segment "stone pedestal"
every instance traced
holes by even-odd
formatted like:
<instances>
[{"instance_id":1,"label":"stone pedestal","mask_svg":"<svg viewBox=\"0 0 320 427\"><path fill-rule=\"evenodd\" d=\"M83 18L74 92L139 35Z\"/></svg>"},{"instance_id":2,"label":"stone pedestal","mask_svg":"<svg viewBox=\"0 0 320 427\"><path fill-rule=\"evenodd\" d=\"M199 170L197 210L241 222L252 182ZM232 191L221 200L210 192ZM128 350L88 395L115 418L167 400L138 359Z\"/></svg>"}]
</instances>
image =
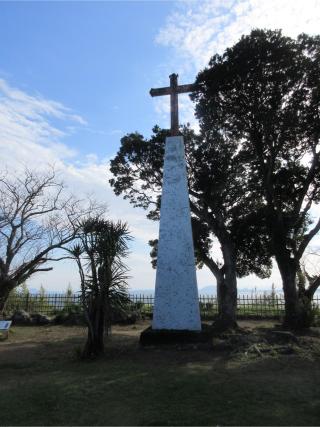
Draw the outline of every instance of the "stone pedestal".
<instances>
[{"instance_id":1,"label":"stone pedestal","mask_svg":"<svg viewBox=\"0 0 320 427\"><path fill-rule=\"evenodd\" d=\"M152 329L174 331L180 330L191 331L201 331L201 325L195 265L194 251L192 233L185 158L183 136L175 136L166 138L163 182L160 217L160 225L158 249L155 298Z\"/></svg>"}]
</instances>

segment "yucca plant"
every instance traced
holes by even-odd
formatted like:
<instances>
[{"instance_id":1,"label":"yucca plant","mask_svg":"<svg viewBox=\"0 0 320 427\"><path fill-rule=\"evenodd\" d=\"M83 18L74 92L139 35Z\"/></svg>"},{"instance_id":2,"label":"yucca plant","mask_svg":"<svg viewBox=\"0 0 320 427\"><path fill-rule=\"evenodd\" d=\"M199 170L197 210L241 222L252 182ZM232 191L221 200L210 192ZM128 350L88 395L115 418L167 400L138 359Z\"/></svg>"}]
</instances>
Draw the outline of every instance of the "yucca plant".
<instances>
[{"instance_id":1,"label":"yucca plant","mask_svg":"<svg viewBox=\"0 0 320 427\"><path fill-rule=\"evenodd\" d=\"M104 335L110 330L113 312L125 309L129 302L128 291L128 269L123 261L128 255L128 243L131 238L128 229L127 224L120 221L116 222L99 218L90 218L82 222L78 243L70 251L77 263L80 276L81 286L82 303L88 328L88 338L82 353L83 358L97 357L104 352Z\"/></svg>"}]
</instances>

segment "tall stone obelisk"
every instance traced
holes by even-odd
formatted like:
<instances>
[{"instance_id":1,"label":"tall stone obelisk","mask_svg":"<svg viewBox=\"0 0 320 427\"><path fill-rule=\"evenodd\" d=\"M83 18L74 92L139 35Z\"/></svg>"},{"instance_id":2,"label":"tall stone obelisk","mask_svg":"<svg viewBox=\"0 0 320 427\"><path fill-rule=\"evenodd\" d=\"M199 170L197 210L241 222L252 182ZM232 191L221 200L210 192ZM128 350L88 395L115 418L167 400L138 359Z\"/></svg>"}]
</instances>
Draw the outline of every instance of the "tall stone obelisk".
<instances>
[{"instance_id":1,"label":"tall stone obelisk","mask_svg":"<svg viewBox=\"0 0 320 427\"><path fill-rule=\"evenodd\" d=\"M196 276L195 263L188 190L183 136L173 136L166 139L160 218L160 226L158 248L155 296L152 329L183 330L197 331L201 330L201 324Z\"/></svg>"},{"instance_id":2,"label":"tall stone obelisk","mask_svg":"<svg viewBox=\"0 0 320 427\"><path fill-rule=\"evenodd\" d=\"M201 324L195 265L195 260L192 233L188 189L186 166L183 137L179 135L178 106L178 94L192 91L196 89L195 84L183 85L178 85L178 75L173 73L170 77L170 87L151 89L150 94L154 96L170 95L171 113L171 136L166 139L163 173L163 181L160 216L160 226L158 247L155 298L152 327L153 330L170 330L201 331Z\"/></svg>"}]
</instances>

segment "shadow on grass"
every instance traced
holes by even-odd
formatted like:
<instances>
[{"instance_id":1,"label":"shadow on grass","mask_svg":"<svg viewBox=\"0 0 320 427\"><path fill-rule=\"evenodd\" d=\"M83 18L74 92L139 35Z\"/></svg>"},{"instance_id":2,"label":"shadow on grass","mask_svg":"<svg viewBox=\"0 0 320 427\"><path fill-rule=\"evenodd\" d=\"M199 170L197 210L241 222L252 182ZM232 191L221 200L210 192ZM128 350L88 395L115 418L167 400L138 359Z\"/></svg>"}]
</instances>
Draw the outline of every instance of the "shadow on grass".
<instances>
[{"instance_id":1,"label":"shadow on grass","mask_svg":"<svg viewBox=\"0 0 320 427\"><path fill-rule=\"evenodd\" d=\"M281 357L277 359L259 359L247 365L234 365L225 354L216 355L213 351L167 348L163 349L155 348L141 349L138 344L138 334L124 333L112 333L106 344L106 356L96 361L80 362L74 358L74 347L84 344L84 337L75 336L51 342L47 340L40 342L33 340L7 347L5 358L1 353L2 361L0 391L2 397L0 401L0 424L26 425L318 425L320 405L318 386L320 382L320 362L305 361L294 356ZM21 358L13 362L12 357L18 350Z\"/></svg>"}]
</instances>

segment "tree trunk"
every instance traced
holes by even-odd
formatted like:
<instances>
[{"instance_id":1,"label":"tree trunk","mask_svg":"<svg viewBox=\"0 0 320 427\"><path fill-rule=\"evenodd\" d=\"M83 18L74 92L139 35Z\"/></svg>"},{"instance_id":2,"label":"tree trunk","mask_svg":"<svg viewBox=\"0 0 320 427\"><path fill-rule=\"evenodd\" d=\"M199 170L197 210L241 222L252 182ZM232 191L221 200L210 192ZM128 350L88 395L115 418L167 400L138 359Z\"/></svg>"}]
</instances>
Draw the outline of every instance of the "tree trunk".
<instances>
[{"instance_id":1,"label":"tree trunk","mask_svg":"<svg viewBox=\"0 0 320 427\"><path fill-rule=\"evenodd\" d=\"M221 277L217 278L217 282L218 312L218 319L215 325L221 330L225 330L237 327L236 317L237 313L237 288L236 265L236 258L234 249L232 244L228 243L224 243L222 246L222 250L224 259L224 268L223 266Z\"/></svg>"},{"instance_id":2,"label":"tree trunk","mask_svg":"<svg viewBox=\"0 0 320 427\"><path fill-rule=\"evenodd\" d=\"M288 327L292 329L297 329L299 324L299 316L300 318L299 310L299 306L298 295L296 285L296 272L294 268L290 268L288 264L284 266L280 266L278 262L278 264L282 280L285 302L285 311L284 326Z\"/></svg>"},{"instance_id":3,"label":"tree trunk","mask_svg":"<svg viewBox=\"0 0 320 427\"><path fill-rule=\"evenodd\" d=\"M312 304L313 296L313 294L311 295L306 291L302 292L299 292L298 297L300 312L299 327L302 328L308 328L312 326L314 322L314 312Z\"/></svg>"},{"instance_id":4,"label":"tree trunk","mask_svg":"<svg viewBox=\"0 0 320 427\"><path fill-rule=\"evenodd\" d=\"M10 280L3 280L1 281L0 282L0 314L2 314L5 308L5 305L12 289L19 285Z\"/></svg>"},{"instance_id":5,"label":"tree trunk","mask_svg":"<svg viewBox=\"0 0 320 427\"><path fill-rule=\"evenodd\" d=\"M88 329L88 334L86 343L82 352L82 358L86 359L89 358L95 358L101 356L104 352L104 336L105 324L104 313L103 308L98 300L94 305L90 311L89 317L90 321L90 326Z\"/></svg>"},{"instance_id":6,"label":"tree trunk","mask_svg":"<svg viewBox=\"0 0 320 427\"><path fill-rule=\"evenodd\" d=\"M276 256L276 260L279 268L282 279L285 302L285 311L284 326L294 330L311 327L313 321L312 300L313 295L304 289L297 290L297 274L299 267L295 261L291 258L280 256Z\"/></svg>"},{"instance_id":7,"label":"tree trunk","mask_svg":"<svg viewBox=\"0 0 320 427\"><path fill-rule=\"evenodd\" d=\"M218 317L220 318L222 314L222 289L224 285L224 279L223 274L221 274L216 276L217 290L217 294L218 312Z\"/></svg>"},{"instance_id":8,"label":"tree trunk","mask_svg":"<svg viewBox=\"0 0 320 427\"><path fill-rule=\"evenodd\" d=\"M236 274L235 261L227 267L224 266L220 269L213 263L211 259L207 257L203 257L203 262L210 270L214 274L217 284L218 317L214 324L217 329L225 330L232 328L237 327L236 321L237 301L237 287ZM229 281L227 284L226 276L228 277Z\"/></svg>"},{"instance_id":9,"label":"tree trunk","mask_svg":"<svg viewBox=\"0 0 320 427\"><path fill-rule=\"evenodd\" d=\"M224 279L219 283L217 281L217 286L219 286L219 293L218 302L219 306L218 313L218 320L217 324L219 327L219 329L228 329L237 327L236 317L237 311L237 284L236 277L232 278Z\"/></svg>"}]
</instances>

